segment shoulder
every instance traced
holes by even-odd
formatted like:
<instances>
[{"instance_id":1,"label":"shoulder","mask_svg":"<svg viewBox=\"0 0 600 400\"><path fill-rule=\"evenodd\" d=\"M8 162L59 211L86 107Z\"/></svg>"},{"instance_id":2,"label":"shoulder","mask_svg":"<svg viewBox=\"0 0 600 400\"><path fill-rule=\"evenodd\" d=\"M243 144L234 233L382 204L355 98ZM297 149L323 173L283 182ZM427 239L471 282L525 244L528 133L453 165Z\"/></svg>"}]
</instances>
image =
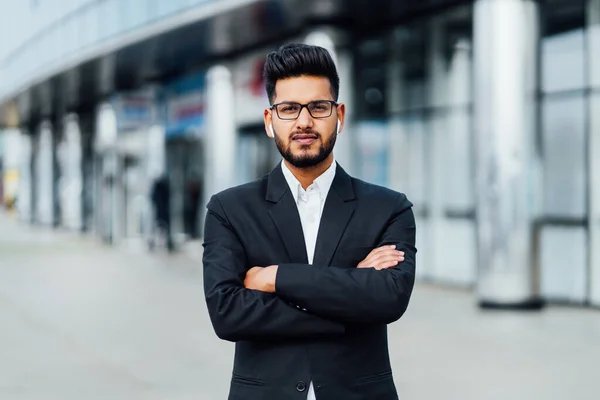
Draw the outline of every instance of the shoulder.
<instances>
[{"instance_id":1,"label":"shoulder","mask_svg":"<svg viewBox=\"0 0 600 400\"><path fill-rule=\"evenodd\" d=\"M210 199L207 205L207 208L212 209L215 207L220 208L226 208L243 206L245 202L252 201L257 198L264 197L268 178L268 174L263 177L254 181L253 181L226 189L213 195Z\"/></svg>"},{"instance_id":2,"label":"shoulder","mask_svg":"<svg viewBox=\"0 0 600 400\"><path fill-rule=\"evenodd\" d=\"M365 201L370 203L374 206L379 205L385 205L385 206L397 209L405 209L410 208L414 205L408 198L405 193L382 186L367 182L357 178L352 177L353 186L358 200L361 201Z\"/></svg>"}]
</instances>

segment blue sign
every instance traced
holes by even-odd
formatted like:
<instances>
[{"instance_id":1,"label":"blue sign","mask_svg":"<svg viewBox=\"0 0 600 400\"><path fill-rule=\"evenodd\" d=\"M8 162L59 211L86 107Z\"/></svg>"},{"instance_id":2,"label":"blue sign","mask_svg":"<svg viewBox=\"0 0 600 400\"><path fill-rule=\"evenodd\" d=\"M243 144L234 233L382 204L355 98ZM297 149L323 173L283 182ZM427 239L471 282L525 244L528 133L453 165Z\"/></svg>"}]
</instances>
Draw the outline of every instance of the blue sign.
<instances>
[{"instance_id":1,"label":"blue sign","mask_svg":"<svg viewBox=\"0 0 600 400\"><path fill-rule=\"evenodd\" d=\"M111 101L117 121L117 129L119 133L135 130L151 124L154 120L155 92L151 89L144 89L136 91L118 93L112 97Z\"/></svg>"},{"instance_id":2,"label":"blue sign","mask_svg":"<svg viewBox=\"0 0 600 400\"><path fill-rule=\"evenodd\" d=\"M199 137L203 135L203 131L205 127L205 73L197 73L177 80L167 85L165 89L166 133L166 137L187 136L194 136Z\"/></svg>"}]
</instances>

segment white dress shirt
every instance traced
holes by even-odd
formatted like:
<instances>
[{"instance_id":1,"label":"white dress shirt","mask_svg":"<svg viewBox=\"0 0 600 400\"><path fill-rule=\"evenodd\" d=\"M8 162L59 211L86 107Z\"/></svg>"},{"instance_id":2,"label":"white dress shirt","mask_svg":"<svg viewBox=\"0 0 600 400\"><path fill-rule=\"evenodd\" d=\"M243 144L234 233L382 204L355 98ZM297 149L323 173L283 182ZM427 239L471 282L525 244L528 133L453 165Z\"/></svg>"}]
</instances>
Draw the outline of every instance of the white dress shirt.
<instances>
[{"instance_id":1,"label":"white dress shirt","mask_svg":"<svg viewBox=\"0 0 600 400\"><path fill-rule=\"evenodd\" d=\"M301 184L286 165L283 161L281 164L284 176L289 186L298 209L305 241L306 250L309 264L313 263L314 254L320 222L325 202L335 176L336 168L335 159L332 164L328 169L315 179L313 183L304 190ZM313 384L311 381L310 383L307 400L316 400Z\"/></svg>"}]
</instances>

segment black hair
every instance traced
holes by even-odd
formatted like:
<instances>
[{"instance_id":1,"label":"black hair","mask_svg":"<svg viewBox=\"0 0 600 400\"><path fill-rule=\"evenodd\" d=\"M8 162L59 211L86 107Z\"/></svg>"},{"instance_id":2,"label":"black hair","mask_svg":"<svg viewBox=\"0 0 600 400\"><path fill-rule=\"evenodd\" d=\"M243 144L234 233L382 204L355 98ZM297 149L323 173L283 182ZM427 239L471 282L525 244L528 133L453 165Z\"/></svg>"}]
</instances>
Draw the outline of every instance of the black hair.
<instances>
[{"instance_id":1,"label":"black hair","mask_svg":"<svg viewBox=\"0 0 600 400\"><path fill-rule=\"evenodd\" d=\"M307 76L323 77L329 79L331 86L331 94L333 99L337 102L339 93L339 78L335 64L330 54L325 48L317 46L304 44L291 43L282 46L275 51L267 55L263 73L265 82L266 90L270 104L273 104L275 93L275 87L278 80L294 77Z\"/></svg>"}]
</instances>

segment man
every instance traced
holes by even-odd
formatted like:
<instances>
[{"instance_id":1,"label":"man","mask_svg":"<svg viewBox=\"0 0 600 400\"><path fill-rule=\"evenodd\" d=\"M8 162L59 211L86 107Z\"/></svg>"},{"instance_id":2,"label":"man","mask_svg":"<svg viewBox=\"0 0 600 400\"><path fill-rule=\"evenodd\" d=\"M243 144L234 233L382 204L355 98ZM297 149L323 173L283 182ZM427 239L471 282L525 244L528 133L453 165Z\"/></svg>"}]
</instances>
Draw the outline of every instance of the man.
<instances>
[{"instance_id":1,"label":"man","mask_svg":"<svg viewBox=\"0 0 600 400\"><path fill-rule=\"evenodd\" d=\"M161 176L157 177L152 187L151 196L154 212L154 223L151 229L151 236L149 240L149 249L153 251L155 244L156 234L159 233L165 236L168 251L170 252L174 251L174 244L172 239L170 219L170 196L171 196L169 180L167 174L163 173Z\"/></svg>"},{"instance_id":2,"label":"man","mask_svg":"<svg viewBox=\"0 0 600 400\"><path fill-rule=\"evenodd\" d=\"M212 197L207 206L203 260L205 297L213 326L220 339L237 342L229 400L386 400L397 399L388 353L387 325L399 319L406 310L413 287L415 271L415 225L412 206L405 195L352 178L335 162L332 151L344 124L345 106L338 103L339 79L333 60L325 49L311 45L287 45L268 55L264 70L270 107L263 112L267 135L273 138L284 160L270 174L257 181L224 191Z\"/></svg>"}]
</instances>

